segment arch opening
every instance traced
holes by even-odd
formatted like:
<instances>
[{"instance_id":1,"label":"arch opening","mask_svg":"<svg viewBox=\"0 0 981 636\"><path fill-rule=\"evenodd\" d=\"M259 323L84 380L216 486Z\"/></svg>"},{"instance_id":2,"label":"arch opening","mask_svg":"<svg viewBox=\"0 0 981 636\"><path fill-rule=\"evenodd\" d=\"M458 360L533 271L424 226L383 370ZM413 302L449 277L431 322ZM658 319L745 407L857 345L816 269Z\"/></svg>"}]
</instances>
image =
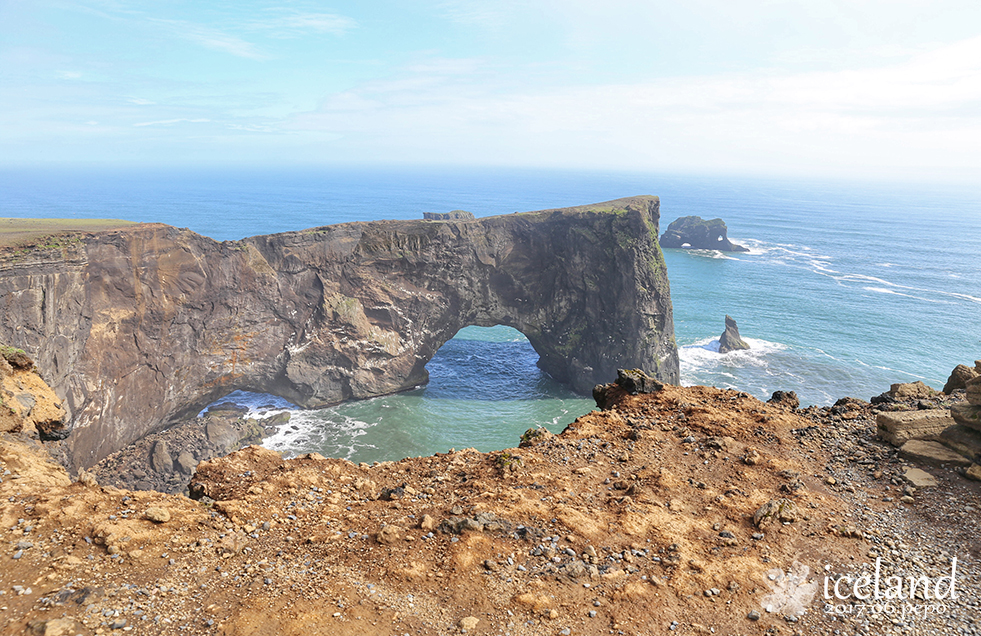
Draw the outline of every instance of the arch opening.
<instances>
[{"instance_id":1,"label":"arch opening","mask_svg":"<svg viewBox=\"0 0 981 636\"><path fill-rule=\"evenodd\" d=\"M432 397L443 399L469 399L493 401L503 401L519 399L535 399L541 396L562 392L561 385L538 366L540 356L526 336L515 328L503 325L484 327L472 325L461 328L456 335L441 346L425 366L430 376L425 388Z\"/></svg>"},{"instance_id":2,"label":"arch opening","mask_svg":"<svg viewBox=\"0 0 981 636\"><path fill-rule=\"evenodd\" d=\"M262 444L290 456L313 452L357 462L387 461L471 447L484 452L516 447L526 429L541 426L557 432L594 407L594 402L575 393L570 387L555 380L538 366L539 355L521 332L511 327L499 325L491 327L466 326L442 345L427 363L429 382L401 393L345 403L322 409L292 411L290 422Z\"/></svg>"}]
</instances>

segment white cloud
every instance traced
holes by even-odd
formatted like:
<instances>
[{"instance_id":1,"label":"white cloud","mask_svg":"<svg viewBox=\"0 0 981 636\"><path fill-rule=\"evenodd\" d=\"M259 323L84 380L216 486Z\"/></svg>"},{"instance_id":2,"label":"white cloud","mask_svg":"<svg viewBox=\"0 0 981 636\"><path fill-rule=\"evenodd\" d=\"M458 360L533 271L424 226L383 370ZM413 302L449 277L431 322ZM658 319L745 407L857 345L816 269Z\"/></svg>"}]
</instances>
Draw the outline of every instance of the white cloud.
<instances>
[{"instance_id":1,"label":"white cloud","mask_svg":"<svg viewBox=\"0 0 981 636\"><path fill-rule=\"evenodd\" d=\"M61 79L73 80L82 78L82 74L80 72L70 71L59 71L55 74Z\"/></svg>"},{"instance_id":2,"label":"white cloud","mask_svg":"<svg viewBox=\"0 0 981 636\"><path fill-rule=\"evenodd\" d=\"M373 157L384 151L409 160L519 162L543 165L602 165L645 168L685 167L732 168L744 167L848 170L855 166L905 167L958 165L981 171L981 37L917 53L891 65L831 72L737 74L673 78L634 83L513 90L507 77L477 60L436 60L407 67L401 75L386 82L373 82L329 97L318 111L299 115L286 125L296 130L313 130L344 135L345 150Z\"/></svg>"},{"instance_id":3,"label":"white cloud","mask_svg":"<svg viewBox=\"0 0 981 636\"><path fill-rule=\"evenodd\" d=\"M311 31L322 33L329 33L340 36L358 25L353 19L336 14L322 13L305 13L290 9L277 8L268 10L271 16L263 19L250 22L248 26L253 29L274 31L281 37L290 37Z\"/></svg>"},{"instance_id":4,"label":"white cloud","mask_svg":"<svg viewBox=\"0 0 981 636\"><path fill-rule=\"evenodd\" d=\"M151 18L149 21L166 27L173 35L196 43L211 49L225 52L238 57L260 60L267 59L267 55L262 54L255 45L238 37L214 28L186 21L156 18Z\"/></svg>"},{"instance_id":5,"label":"white cloud","mask_svg":"<svg viewBox=\"0 0 981 636\"><path fill-rule=\"evenodd\" d=\"M162 120L137 123L133 124L134 127L138 127L162 125L172 125L178 123L206 123L211 121L210 119L202 118L188 119L190 118L178 118L174 119Z\"/></svg>"},{"instance_id":6,"label":"white cloud","mask_svg":"<svg viewBox=\"0 0 981 636\"><path fill-rule=\"evenodd\" d=\"M147 99L141 98L137 98L133 97L127 99L128 102L137 105L153 105L156 103Z\"/></svg>"}]
</instances>

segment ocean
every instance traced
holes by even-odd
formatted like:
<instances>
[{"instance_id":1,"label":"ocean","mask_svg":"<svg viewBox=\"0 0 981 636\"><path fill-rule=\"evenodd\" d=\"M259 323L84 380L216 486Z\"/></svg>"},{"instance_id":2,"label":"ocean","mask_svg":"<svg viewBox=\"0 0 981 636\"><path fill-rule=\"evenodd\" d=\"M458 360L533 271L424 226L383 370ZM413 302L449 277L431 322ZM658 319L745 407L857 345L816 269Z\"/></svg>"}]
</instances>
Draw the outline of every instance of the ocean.
<instances>
[{"instance_id":1,"label":"ocean","mask_svg":"<svg viewBox=\"0 0 981 636\"><path fill-rule=\"evenodd\" d=\"M381 168L144 170L0 168L0 217L112 218L168 223L223 240L349 221L420 218L424 211L468 210L479 216L593 203L630 195L653 194L661 196L661 232L677 217L689 215L725 219L731 241L751 248L747 254L665 249L683 383L735 388L765 399L775 390L795 390L804 404L828 405L844 395L866 399L887 390L891 383L920 380L940 389L954 366L981 358L981 192L965 186L507 169L439 169ZM264 443L289 455L312 452L369 463L472 446L483 451L513 447L526 429L541 426L557 431L594 407L592 400L575 394L537 369L537 355L520 332L501 326L492 328L466 327L440 350L429 364L430 382L407 393L304 412L273 396L239 393L226 398L251 407L256 416L289 409L292 421ZM717 346L726 314L733 316L751 350L719 355Z\"/></svg>"}]
</instances>

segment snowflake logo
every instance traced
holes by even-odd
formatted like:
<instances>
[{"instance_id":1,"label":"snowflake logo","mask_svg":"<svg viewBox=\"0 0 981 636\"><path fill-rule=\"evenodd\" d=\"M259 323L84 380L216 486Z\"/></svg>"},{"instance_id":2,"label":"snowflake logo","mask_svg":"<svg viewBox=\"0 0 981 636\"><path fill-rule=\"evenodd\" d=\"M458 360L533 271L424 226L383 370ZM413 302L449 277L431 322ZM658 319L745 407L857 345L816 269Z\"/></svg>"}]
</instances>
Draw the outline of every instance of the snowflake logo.
<instances>
[{"instance_id":1,"label":"snowflake logo","mask_svg":"<svg viewBox=\"0 0 981 636\"><path fill-rule=\"evenodd\" d=\"M807 578L810 573L809 567L794 561L787 573L778 568L767 571L767 581L773 592L762 598L762 606L769 613L778 613L786 616L791 615L802 615L815 596L818 587L816 582L807 582Z\"/></svg>"}]
</instances>

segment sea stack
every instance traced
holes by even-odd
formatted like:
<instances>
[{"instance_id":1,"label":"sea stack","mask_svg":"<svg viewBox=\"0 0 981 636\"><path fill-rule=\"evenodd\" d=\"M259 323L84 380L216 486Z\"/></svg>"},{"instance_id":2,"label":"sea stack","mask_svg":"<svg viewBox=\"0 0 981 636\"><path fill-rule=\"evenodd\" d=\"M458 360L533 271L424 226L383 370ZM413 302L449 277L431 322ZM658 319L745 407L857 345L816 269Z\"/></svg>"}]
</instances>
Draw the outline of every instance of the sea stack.
<instances>
[{"instance_id":1,"label":"sea stack","mask_svg":"<svg viewBox=\"0 0 981 636\"><path fill-rule=\"evenodd\" d=\"M724 221L720 218L705 220L698 216L686 216L677 219L670 224L659 241L662 248L680 248L701 249L735 252L748 252L748 248L732 243L727 236L727 227Z\"/></svg>"},{"instance_id":2,"label":"sea stack","mask_svg":"<svg viewBox=\"0 0 981 636\"><path fill-rule=\"evenodd\" d=\"M726 314L725 319L725 329L720 338L719 353L726 353L738 350L746 350L752 348L740 337L736 321Z\"/></svg>"}]
</instances>

